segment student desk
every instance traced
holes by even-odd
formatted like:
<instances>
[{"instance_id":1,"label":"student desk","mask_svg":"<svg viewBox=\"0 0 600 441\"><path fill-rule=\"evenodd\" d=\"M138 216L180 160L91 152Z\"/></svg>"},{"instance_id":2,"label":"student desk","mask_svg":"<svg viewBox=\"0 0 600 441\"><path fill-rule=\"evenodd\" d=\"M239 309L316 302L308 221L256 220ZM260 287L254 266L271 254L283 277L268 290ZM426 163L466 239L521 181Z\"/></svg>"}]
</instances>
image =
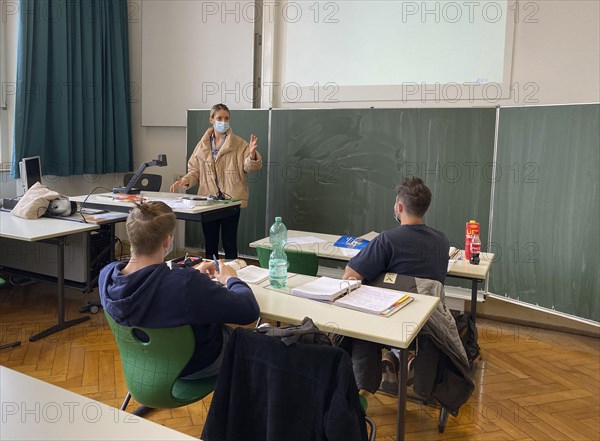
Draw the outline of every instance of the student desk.
<instances>
[{"instance_id":1,"label":"student desk","mask_svg":"<svg viewBox=\"0 0 600 441\"><path fill-rule=\"evenodd\" d=\"M224 201L198 201L194 202L190 201L190 206L176 206L173 210L177 219L201 222L212 221L235 213L240 210L241 200L232 201L226 200ZM83 204L83 208L96 208L127 213L136 205L134 203L121 201L115 199L118 195L111 193L95 194L70 197L70 200ZM140 196L147 198L148 201L162 201L167 203L181 201L185 194L164 192L141 192Z\"/></svg>"},{"instance_id":2,"label":"student desk","mask_svg":"<svg viewBox=\"0 0 600 441\"><path fill-rule=\"evenodd\" d=\"M0 211L0 237L30 242L45 242L56 246L57 269L56 278L42 275L31 275L39 280L57 282L57 293L58 303L57 310L58 320L57 324L29 338L30 341L34 341L70 327L89 319L89 315L68 321L64 317L64 295L65 279L64 275L65 267L64 260L65 254L64 250L66 237L73 234L97 230L101 227L96 223L85 223L53 218L43 218L32 220L20 218L11 215L10 212ZM18 273L19 271L7 266L3 266L10 272ZM7 252L6 247L2 247L2 252Z\"/></svg>"},{"instance_id":3,"label":"student desk","mask_svg":"<svg viewBox=\"0 0 600 441\"><path fill-rule=\"evenodd\" d=\"M0 424L0 439L5 440L131 440L198 440L192 437L147 420L26 375L10 369L0 366L0 405L2 409L2 424Z\"/></svg>"},{"instance_id":4,"label":"student desk","mask_svg":"<svg viewBox=\"0 0 600 441\"><path fill-rule=\"evenodd\" d=\"M334 244L340 237L340 235L335 235L309 232L294 230L288 230L288 242L284 248L314 253L321 258L348 262L353 256L347 249L334 246ZM464 259L464 252L461 250L459 257L450 267L447 276L452 277L466 279L471 281L471 309L470 314L474 322L476 321L477 295L477 288L479 283L486 280L494 257L494 253L480 253L480 265L473 265ZM249 246L253 248L262 247L271 248L268 237L250 243ZM301 239L301 243L295 242L293 238L305 238L313 237L323 241L308 243Z\"/></svg>"},{"instance_id":5,"label":"student desk","mask_svg":"<svg viewBox=\"0 0 600 441\"><path fill-rule=\"evenodd\" d=\"M268 319L290 323L300 323L304 317L310 317L321 330L400 348L400 364L398 397L397 440L400 441L404 439L408 369L407 349L434 310L439 301L437 297L415 294L410 294L416 299L389 317L384 317L336 306L332 304L298 297L288 294L290 289L316 279L314 277L289 273L287 287L283 289L270 288L268 281L251 285L261 310L261 317Z\"/></svg>"}]
</instances>

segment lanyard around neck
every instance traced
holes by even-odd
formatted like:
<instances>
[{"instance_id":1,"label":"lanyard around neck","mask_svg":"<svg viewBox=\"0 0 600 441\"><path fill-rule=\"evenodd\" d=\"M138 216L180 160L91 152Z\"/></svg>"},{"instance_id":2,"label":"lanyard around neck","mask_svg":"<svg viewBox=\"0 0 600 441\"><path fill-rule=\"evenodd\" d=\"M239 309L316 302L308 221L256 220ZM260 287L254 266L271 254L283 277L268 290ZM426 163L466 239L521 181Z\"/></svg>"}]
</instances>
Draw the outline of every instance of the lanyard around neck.
<instances>
[{"instance_id":1,"label":"lanyard around neck","mask_svg":"<svg viewBox=\"0 0 600 441\"><path fill-rule=\"evenodd\" d=\"M216 160L218 153L220 149L221 148L217 149L216 142L216 138L213 131L211 135L211 148L213 159L214 160ZM227 136L227 134L223 134L222 143L221 141L220 147L222 147L226 140Z\"/></svg>"}]
</instances>

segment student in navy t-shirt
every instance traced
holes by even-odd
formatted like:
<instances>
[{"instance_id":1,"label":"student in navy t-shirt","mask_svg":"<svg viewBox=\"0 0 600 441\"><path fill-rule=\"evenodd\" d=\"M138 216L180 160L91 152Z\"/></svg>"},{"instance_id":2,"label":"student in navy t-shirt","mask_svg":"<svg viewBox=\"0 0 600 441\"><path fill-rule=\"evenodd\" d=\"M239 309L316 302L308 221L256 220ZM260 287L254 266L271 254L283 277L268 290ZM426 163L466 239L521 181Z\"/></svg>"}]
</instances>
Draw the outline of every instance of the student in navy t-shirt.
<instances>
[{"instance_id":1,"label":"student in navy t-shirt","mask_svg":"<svg viewBox=\"0 0 600 441\"><path fill-rule=\"evenodd\" d=\"M384 231L368 244L360 253L350 260L345 270L344 279L352 278L369 281L375 278L383 272L389 272L436 280L444 283L447 270L449 251L449 241L443 233L425 225L423 217L431 202L431 192L420 178L405 179L397 190L396 200L394 206L394 217L401 225L392 230Z\"/></svg>"},{"instance_id":2,"label":"student in navy t-shirt","mask_svg":"<svg viewBox=\"0 0 600 441\"><path fill-rule=\"evenodd\" d=\"M345 269L343 278L369 281L374 279L382 273L391 272L416 277L437 280L443 284L446 276L449 253L449 241L443 233L425 225L423 219L431 201L431 191L420 178L414 177L403 181L398 187L394 210L394 217L401 225L392 230L385 231L375 238L360 253L350 260ZM351 354L355 376L359 389L375 392L379 387L381 379L381 345L355 339L345 339L343 346ZM398 362L390 351L385 353L384 360L396 366Z\"/></svg>"}]
</instances>

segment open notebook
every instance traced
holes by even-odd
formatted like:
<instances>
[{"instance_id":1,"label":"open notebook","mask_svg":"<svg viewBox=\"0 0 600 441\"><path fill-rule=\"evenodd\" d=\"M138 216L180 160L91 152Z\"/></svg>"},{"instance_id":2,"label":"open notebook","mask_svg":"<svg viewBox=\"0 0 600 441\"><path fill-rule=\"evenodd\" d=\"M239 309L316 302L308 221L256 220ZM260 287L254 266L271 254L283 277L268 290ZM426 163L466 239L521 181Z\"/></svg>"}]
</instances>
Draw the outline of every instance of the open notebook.
<instances>
[{"instance_id":1,"label":"open notebook","mask_svg":"<svg viewBox=\"0 0 600 441\"><path fill-rule=\"evenodd\" d=\"M347 293L350 289L354 289L360 286L360 282L356 280L341 280L328 277L321 277L292 289L290 294L297 296L316 300L332 302L339 297Z\"/></svg>"},{"instance_id":2,"label":"open notebook","mask_svg":"<svg viewBox=\"0 0 600 441\"><path fill-rule=\"evenodd\" d=\"M326 277L322 277L292 289L290 294L311 299L331 302L335 305L378 315L388 316L402 308L411 302L415 298L405 292L389 290L370 286L362 285L357 280L340 280Z\"/></svg>"},{"instance_id":3,"label":"open notebook","mask_svg":"<svg viewBox=\"0 0 600 441\"><path fill-rule=\"evenodd\" d=\"M414 297L407 293L399 291L393 291L365 285L361 287L338 299L334 304L340 306L365 312L378 315L389 316L414 300Z\"/></svg>"},{"instance_id":4,"label":"open notebook","mask_svg":"<svg viewBox=\"0 0 600 441\"><path fill-rule=\"evenodd\" d=\"M237 270L237 274L240 279L247 283L256 284L263 282L269 278L269 270L252 265L249 265L245 267Z\"/></svg>"}]
</instances>

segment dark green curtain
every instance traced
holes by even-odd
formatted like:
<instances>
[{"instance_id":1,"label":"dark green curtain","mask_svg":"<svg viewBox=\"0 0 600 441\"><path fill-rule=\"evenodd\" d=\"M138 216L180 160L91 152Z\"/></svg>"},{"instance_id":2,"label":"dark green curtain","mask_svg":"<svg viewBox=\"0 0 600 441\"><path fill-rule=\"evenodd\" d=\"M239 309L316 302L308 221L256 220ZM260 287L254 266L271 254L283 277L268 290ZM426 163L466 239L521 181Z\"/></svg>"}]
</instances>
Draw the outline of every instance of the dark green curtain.
<instances>
[{"instance_id":1,"label":"dark green curtain","mask_svg":"<svg viewBox=\"0 0 600 441\"><path fill-rule=\"evenodd\" d=\"M128 41L127 0L21 0L19 11L19 36L17 62L17 88L15 110L14 146L11 171L12 177L18 177L18 162L24 157L40 155L43 173L60 176L125 172L133 169L131 130L129 51Z\"/></svg>"}]
</instances>

